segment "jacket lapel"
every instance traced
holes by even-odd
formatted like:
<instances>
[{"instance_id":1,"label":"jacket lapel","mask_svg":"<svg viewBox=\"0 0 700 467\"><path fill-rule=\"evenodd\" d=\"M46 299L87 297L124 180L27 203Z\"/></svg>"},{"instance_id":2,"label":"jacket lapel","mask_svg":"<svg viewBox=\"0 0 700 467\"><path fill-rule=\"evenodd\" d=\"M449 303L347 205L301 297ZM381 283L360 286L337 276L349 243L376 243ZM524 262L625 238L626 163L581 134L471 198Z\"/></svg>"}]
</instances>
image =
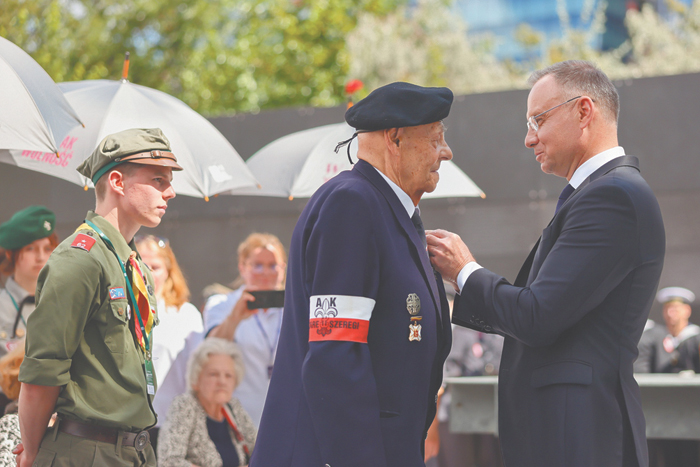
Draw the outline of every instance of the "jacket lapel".
<instances>
[{"instance_id":1,"label":"jacket lapel","mask_svg":"<svg viewBox=\"0 0 700 467\"><path fill-rule=\"evenodd\" d=\"M639 171L639 162L637 157L625 155L614 159L603 165L582 182L571 194L562 206L566 205L572 199L586 186L591 182L617 168L625 166L632 167ZM515 286L524 287L527 283L532 265L535 257L542 237L540 237L531 251L521 268L514 283ZM553 216L547 227L552 224L558 213Z\"/></svg>"},{"instance_id":2,"label":"jacket lapel","mask_svg":"<svg viewBox=\"0 0 700 467\"><path fill-rule=\"evenodd\" d=\"M633 156L620 156L610 161L602 166L594 172L579 185L572 193L562 206L562 208L568 203L586 186L591 182L607 174L613 170L620 167L632 167L639 171L639 162L637 157ZM548 227L556 217L558 213L553 216L547 227Z\"/></svg>"},{"instance_id":3,"label":"jacket lapel","mask_svg":"<svg viewBox=\"0 0 700 467\"><path fill-rule=\"evenodd\" d=\"M405 209L390 186L386 182L372 165L360 159L354 166L353 170L356 170L368 179L386 199L400 225L410 239L420 263L420 268L425 281L429 286L438 318L441 323L441 304L434 272L426 252L415 228Z\"/></svg>"}]
</instances>

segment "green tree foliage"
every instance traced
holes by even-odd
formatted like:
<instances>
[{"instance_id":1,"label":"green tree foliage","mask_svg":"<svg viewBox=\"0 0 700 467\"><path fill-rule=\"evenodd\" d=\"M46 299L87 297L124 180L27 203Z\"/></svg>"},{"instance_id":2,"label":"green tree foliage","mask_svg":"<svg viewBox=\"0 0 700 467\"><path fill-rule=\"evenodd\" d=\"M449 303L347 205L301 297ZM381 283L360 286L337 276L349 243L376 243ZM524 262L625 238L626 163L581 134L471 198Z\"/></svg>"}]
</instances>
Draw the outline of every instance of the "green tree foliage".
<instances>
[{"instance_id":1,"label":"green tree foliage","mask_svg":"<svg viewBox=\"0 0 700 467\"><path fill-rule=\"evenodd\" d=\"M560 22L564 25L562 37L545 44L546 52L542 58L523 65L523 73L567 59L579 59L590 60L596 63L613 79L624 79L695 72L700 71L700 0L694 0L689 7L675 0L667 0L672 12L669 18L661 18L651 4L645 3L640 11L632 9L627 11L625 22L629 36L628 40L615 50L601 52L596 47L596 37L600 36L604 30L605 19L604 15L605 3L601 2L595 10L593 0L586 0L591 21L587 29L577 29L568 27L568 19L565 15L565 0L558 0L560 15Z\"/></svg>"},{"instance_id":2,"label":"green tree foliage","mask_svg":"<svg viewBox=\"0 0 700 467\"><path fill-rule=\"evenodd\" d=\"M350 77L363 80L370 90L387 83L400 80L428 86L447 86L459 94L506 89L524 85L524 78L513 71L508 64L497 61L493 54L494 38L490 36L472 37L468 34L467 26L460 16L451 9L452 2L448 0L418 0L412 7L404 6L383 17L370 14L361 14L357 27L348 37L348 51L350 55Z\"/></svg>"},{"instance_id":3,"label":"green tree foliage","mask_svg":"<svg viewBox=\"0 0 700 467\"><path fill-rule=\"evenodd\" d=\"M4 0L0 14L0 34L29 52L57 82L100 78L119 79L125 51L131 51L130 81L164 91L180 98L202 114L217 114L298 105L330 106L340 103L345 99L343 88L349 66L345 46L345 36L355 27L358 15L365 12L382 15L406 0L83 0Z\"/></svg>"},{"instance_id":4,"label":"green tree foliage","mask_svg":"<svg viewBox=\"0 0 700 467\"><path fill-rule=\"evenodd\" d=\"M605 25L605 1L584 0L584 29L571 28L565 0L556 0L563 33L560 38L549 39L528 25L521 25L514 35L531 53L532 59L523 63L500 62L492 54L498 38L472 35L459 14L452 10L452 0L216 0L2 0L0 11L0 34L27 50L57 82L98 78L119 79L125 50L131 52L130 80L177 96L201 113L212 115L286 106L332 106L346 101L343 86L348 79L360 78L366 85L356 97L361 97L376 87L392 81L403 80L425 85L448 86L460 94L524 87L530 71L564 59L585 59L595 61L614 79L700 71L700 0L695 0L689 8L676 0L666 0L675 13L662 20L648 3L640 11L628 10L626 21L630 39L615 51L601 52L595 47Z\"/></svg>"},{"instance_id":5,"label":"green tree foliage","mask_svg":"<svg viewBox=\"0 0 700 467\"><path fill-rule=\"evenodd\" d=\"M571 26L566 0L557 0L557 11L562 29L562 36L546 40L545 36L524 23L515 29L515 39L529 51L532 58L520 63L495 60L492 51L497 39L486 36L477 37L469 34L468 27L461 18L451 10L452 0L418 0L414 7L404 7L383 17L361 14L357 27L348 37L348 50L350 54L350 76L364 81L369 89L396 80L405 80L425 85L448 86L459 94L525 87L527 77L534 70L566 59L580 59L594 61L614 80L700 71L700 0L695 0L689 8L676 0L667 0L674 11L670 18L661 18L650 4L645 4L641 11L628 10L625 21L630 38L616 50L600 52L598 46L605 27L606 1L584 0L581 22L586 26L578 28Z\"/></svg>"}]
</instances>

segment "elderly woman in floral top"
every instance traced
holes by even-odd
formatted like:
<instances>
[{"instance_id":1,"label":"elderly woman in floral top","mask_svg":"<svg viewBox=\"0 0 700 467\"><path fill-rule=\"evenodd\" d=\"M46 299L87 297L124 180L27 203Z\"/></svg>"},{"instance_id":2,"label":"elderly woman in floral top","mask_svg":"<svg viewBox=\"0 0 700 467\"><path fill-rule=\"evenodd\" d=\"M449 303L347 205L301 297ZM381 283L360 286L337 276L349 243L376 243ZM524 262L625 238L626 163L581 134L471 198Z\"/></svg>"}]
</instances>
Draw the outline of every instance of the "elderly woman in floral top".
<instances>
[{"instance_id":1,"label":"elderly woman in floral top","mask_svg":"<svg viewBox=\"0 0 700 467\"><path fill-rule=\"evenodd\" d=\"M191 391L176 398L171 405L159 436L158 451L158 464L162 467L234 467L247 465L255 443L256 430L249 416L232 394L244 372L241 354L236 345L227 340L216 338L207 338L191 355L188 365L188 380Z\"/></svg>"}]
</instances>

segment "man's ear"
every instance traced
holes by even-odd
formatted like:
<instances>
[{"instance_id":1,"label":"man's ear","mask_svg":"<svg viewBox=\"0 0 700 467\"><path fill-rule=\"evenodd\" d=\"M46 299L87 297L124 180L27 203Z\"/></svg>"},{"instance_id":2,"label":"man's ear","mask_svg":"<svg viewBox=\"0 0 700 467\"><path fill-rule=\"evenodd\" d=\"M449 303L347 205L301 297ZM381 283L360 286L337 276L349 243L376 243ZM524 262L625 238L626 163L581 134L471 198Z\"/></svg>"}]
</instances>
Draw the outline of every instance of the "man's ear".
<instances>
[{"instance_id":1,"label":"man's ear","mask_svg":"<svg viewBox=\"0 0 700 467\"><path fill-rule=\"evenodd\" d=\"M124 176L122 172L118 170L112 170L108 175L108 180L107 178L108 186L109 190L114 192L122 196L124 195Z\"/></svg>"},{"instance_id":2,"label":"man's ear","mask_svg":"<svg viewBox=\"0 0 700 467\"><path fill-rule=\"evenodd\" d=\"M401 129L399 128L392 128L384 130L384 134L385 142L389 150L393 154L398 153L400 145L400 141Z\"/></svg>"},{"instance_id":3,"label":"man's ear","mask_svg":"<svg viewBox=\"0 0 700 467\"><path fill-rule=\"evenodd\" d=\"M590 97L584 96L579 99L578 108L578 114L581 128L584 128L590 125L593 116L594 110L594 104Z\"/></svg>"}]
</instances>

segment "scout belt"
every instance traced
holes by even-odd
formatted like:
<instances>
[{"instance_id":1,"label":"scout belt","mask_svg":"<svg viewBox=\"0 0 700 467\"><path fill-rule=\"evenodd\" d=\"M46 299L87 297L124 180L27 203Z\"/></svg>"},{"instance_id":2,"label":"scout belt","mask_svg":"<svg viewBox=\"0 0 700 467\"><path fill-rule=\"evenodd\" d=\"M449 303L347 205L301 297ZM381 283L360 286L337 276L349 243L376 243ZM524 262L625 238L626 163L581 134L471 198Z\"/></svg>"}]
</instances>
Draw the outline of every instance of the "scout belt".
<instances>
[{"instance_id":1,"label":"scout belt","mask_svg":"<svg viewBox=\"0 0 700 467\"><path fill-rule=\"evenodd\" d=\"M73 420L65 419L61 419L59 423L59 430L63 432L74 436L112 444L116 444L119 436L119 430L98 425L84 423ZM137 433L127 432L122 432L121 443L124 446L133 446L137 451L141 451L150 443L150 437L148 431L142 431Z\"/></svg>"}]
</instances>

